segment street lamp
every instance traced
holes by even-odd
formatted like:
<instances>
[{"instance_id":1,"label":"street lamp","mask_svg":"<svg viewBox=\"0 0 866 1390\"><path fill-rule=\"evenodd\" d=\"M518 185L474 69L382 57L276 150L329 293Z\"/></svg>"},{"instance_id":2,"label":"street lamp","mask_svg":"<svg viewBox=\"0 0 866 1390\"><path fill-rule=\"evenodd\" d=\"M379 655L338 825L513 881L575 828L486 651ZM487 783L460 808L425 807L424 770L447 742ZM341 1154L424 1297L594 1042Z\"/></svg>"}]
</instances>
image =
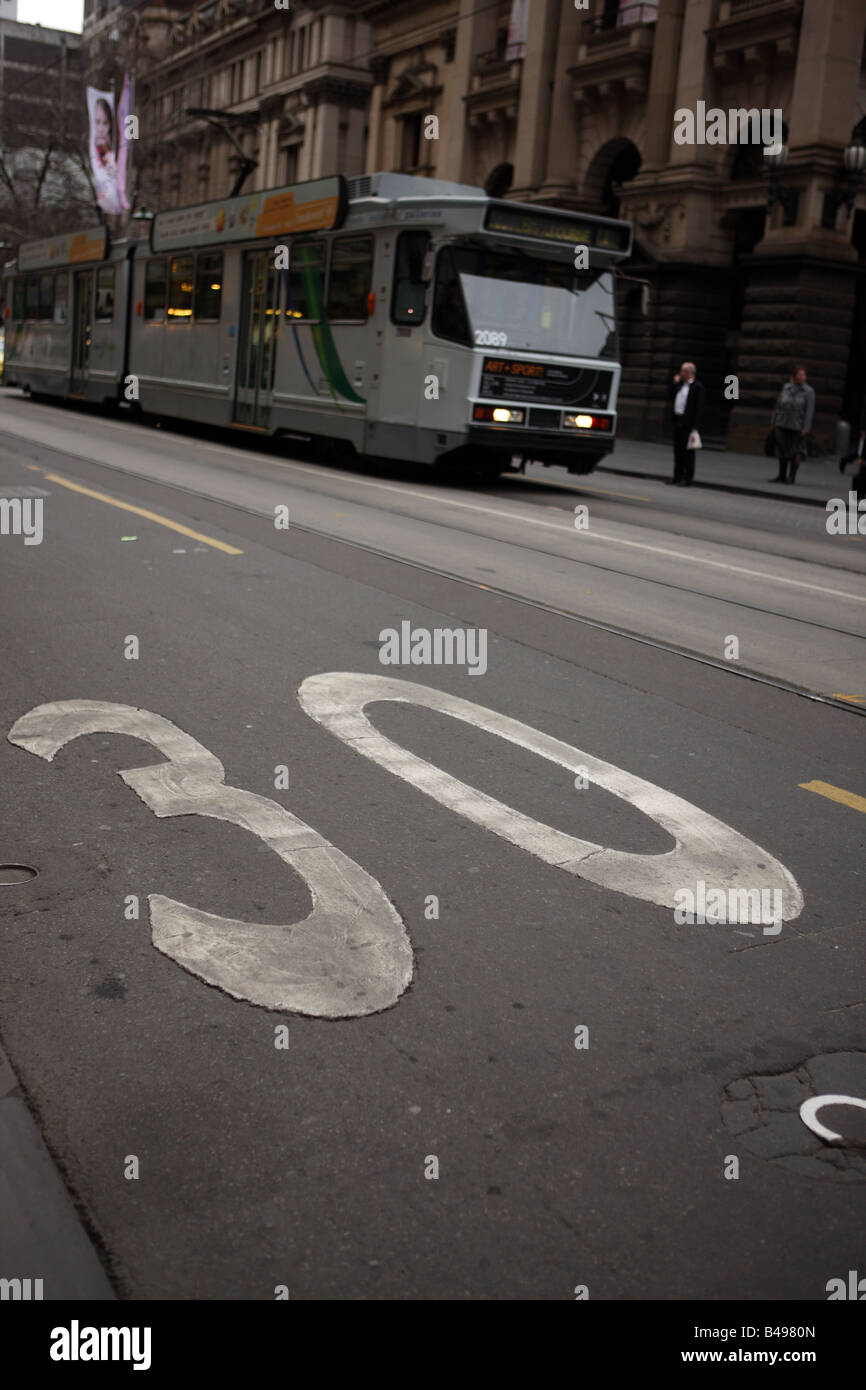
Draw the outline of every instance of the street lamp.
<instances>
[{"instance_id":1,"label":"street lamp","mask_svg":"<svg viewBox=\"0 0 866 1390\"><path fill-rule=\"evenodd\" d=\"M852 134L851 141L843 152L843 163L847 176L845 187L835 187L827 191L824 198L822 225L827 228L834 228L838 210L842 203L846 206L849 216L853 209L858 189L866 169L866 146L861 122Z\"/></svg>"},{"instance_id":2,"label":"street lamp","mask_svg":"<svg viewBox=\"0 0 866 1390\"><path fill-rule=\"evenodd\" d=\"M784 225L793 225L796 215L798 192L794 189L779 184L780 173L788 158L788 144L784 142L765 147L763 151L763 159L768 175L767 211L768 218L772 213L777 202L781 204L784 214Z\"/></svg>"}]
</instances>

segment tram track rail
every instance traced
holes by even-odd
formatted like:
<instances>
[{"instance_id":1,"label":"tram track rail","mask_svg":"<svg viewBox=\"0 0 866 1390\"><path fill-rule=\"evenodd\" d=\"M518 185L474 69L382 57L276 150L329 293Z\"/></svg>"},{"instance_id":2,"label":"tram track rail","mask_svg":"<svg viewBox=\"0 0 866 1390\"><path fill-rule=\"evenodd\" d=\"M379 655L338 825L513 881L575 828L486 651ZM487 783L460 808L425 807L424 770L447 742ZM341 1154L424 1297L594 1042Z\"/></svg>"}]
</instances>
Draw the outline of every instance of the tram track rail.
<instances>
[{"instance_id":1,"label":"tram track rail","mask_svg":"<svg viewBox=\"0 0 866 1390\"><path fill-rule=\"evenodd\" d=\"M291 529L349 548L531 608L746 680L756 682L817 703L862 716L866 715L866 708L747 667L718 660L683 646L537 599L374 545L293 520ZM485 540L507 545L551 559L575 563L642 583L648 583L787 622L865 641L866 634L714 594L707 591L647 577L583 558L577 559L518 541L485 536ZM128 467L94 460L92 466L177 492L262 519L270 514L234 499L219 498L179 482L160 478ZM389 515L434 526L444 526L445 522L420 518L406 510L389 508ZM69 459L69 453L52 445L26 440L30 447ZM22 444L22 437L0 427L0 437ZM291 468L291 462L267 457L265 462ZM219 451L232 452L222 445Z\"/></svg>"}]
</instances>

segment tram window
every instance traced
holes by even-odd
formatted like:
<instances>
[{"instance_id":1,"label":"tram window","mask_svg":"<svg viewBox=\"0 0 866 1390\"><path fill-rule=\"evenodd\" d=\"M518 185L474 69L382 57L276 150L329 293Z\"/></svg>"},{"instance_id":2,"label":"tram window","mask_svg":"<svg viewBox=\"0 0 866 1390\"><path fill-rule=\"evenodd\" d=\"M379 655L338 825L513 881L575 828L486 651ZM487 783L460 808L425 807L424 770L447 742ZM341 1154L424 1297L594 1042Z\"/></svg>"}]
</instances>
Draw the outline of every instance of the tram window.
<instances>
[{"instance_id":1,"label":"tram window","mask_svg":"<svg viewBox=\"0 0 866 1390\"><path fill-rule=\"evenodd\" d=\"M366 321L368 316L367 301L371 286L374 242L372 237L345 237L332 242L327 299L327 316L330 321Z\"/></svg>"},{"instance_id":2,"label":"tram window","mask_svg":"<svg viewBox=\"0 0 866 1390\"><path fill-rule=\"evenodd\" d=\"M115 281L115 268L112 264L100 268L97 274L96 286L95 317L96 322L108 322L113 319L114 309Z\"/></svg>"},{"instance_id":3,"label":"tram window","mask_svg":"<svg viewBox=\"0 0 866 1390\"><path fill-rule=\"evenodd\" d=\"M54 276L50 274L44 274L39 277L39 299L38 316L40 321L51 321L53 316L54 290Z\"/></svg>"},{"instance_id":4,"label":"tram window","mask_svg":"<svg viewBox=\"0 0 866 1390\"><path fill-rule=\"evenodd\" d=\"M290 253L290 269L284 273L287 278L286 317L293 320L304 320L316 322L320 320L323 297L325 252L324 242L303 242L293 244Z\"/></svg>"},{"instance_id":5,"label":"tram window","mask_svg":"<svg viewBox=\"0 0 866 1390\"><path fill-rule=\"evenodd\" d=\"M68 275L65 271L57 275L56 279L53 320L55 324L65 324L67 320L68 290Z\"/></svg>"},{"instance_id":6,"label":"tram window","mask_svg":"<svg viewBox=\"0 0 866 1390\"><path fill-rule=\"evenodd\" d=\"M165 321L165 316L167 281L167 264L165 260L150 260L146 266L144 319L161 323Z\"/></svg>"},{"instance_id":7,"label":"tram window","mask_svg":"<svg viewBox=\"0 0 866 1390\"><path fill-rule=\"evenodd\" d=\"M26 277L25 286L25 316L28 321L37 319L38 315L38 277L31 275Z\"/></svg>"},{"instance_id":8,"label":"tram window","mask_svg":"<svg viewBox=\"0 0 866 1390\"><path fill-rule=\"evenodd\" d=\"M422 278L424 262L430 240L428 232L416 230L400 232L397 243L391 313L392 322L401 325L421 324L424 320L426 307L425 300L426 285Z\"/></svg>"},{"instance_id":9,"label":"tram window","mask_svg":"<svg viewBox=\"0 0 866 1390\"><path fill-rule=\"evenodd\" d=\"M193 257L188 255L172 258L169 287L168 308L167 312L169 321L188 321L192 318L193 295Z\"/></svg>"},{"instance_id":10,"label":"tram window","mask_svg":"<svg viewBox=\"0 0 866 1390\"><path fill-rule=\"evenodd\" d=\"M25 281L23 276L17 276L14 282L12 305L13 303L12 315L17 322L23 321L24 317L25 291Z\"/></svg>"},{"instance_id":11,"label":"tram window","mask_svg":"<svg viewBox=\"0 0 866 1390\"><path fill-rule=\"evenodd\" d=\"M437 336L471 346L468 317L453 254L449 248L444 248L438 258L432 320L433 333Z\"/></svg>"},{"instance_id":12,"label":"tram window","mask_svg":"<svg viewBox=\"0 0 866 1390\"><path fill-rule=\"evenodd\" d=\"M221 311L221 298L223 275L223 254L218 253L200 253L196 260L194 313L195 322L219 322Z\"/></svg>"}]
</instances>

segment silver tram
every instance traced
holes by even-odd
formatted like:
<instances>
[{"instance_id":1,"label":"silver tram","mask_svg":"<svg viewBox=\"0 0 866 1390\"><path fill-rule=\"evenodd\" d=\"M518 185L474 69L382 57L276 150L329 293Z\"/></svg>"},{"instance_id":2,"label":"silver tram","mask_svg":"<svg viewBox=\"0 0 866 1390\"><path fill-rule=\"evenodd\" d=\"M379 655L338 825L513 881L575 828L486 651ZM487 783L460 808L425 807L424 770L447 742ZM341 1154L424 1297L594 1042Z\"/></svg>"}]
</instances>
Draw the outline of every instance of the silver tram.
<instances>
[{"instance_id":1,"label":"silver tram","mask_svg":"<svg viewBox=\"0 0 866 1390\"><path fill-rule=\"evenodd\" d=\"M619 379L614 270L631 253L632 229L627 222L490 198L478 187L381 172L349 180L339 176L160 213L151 221L149 239L114 242L102 227L22 245L4 271L5 382L42 396L133 406L145 412L256 432L336 442L364 454L433 464L447 459L493 474L530 458L585 474L614 446Z\"/></svg>"}]
</instances>

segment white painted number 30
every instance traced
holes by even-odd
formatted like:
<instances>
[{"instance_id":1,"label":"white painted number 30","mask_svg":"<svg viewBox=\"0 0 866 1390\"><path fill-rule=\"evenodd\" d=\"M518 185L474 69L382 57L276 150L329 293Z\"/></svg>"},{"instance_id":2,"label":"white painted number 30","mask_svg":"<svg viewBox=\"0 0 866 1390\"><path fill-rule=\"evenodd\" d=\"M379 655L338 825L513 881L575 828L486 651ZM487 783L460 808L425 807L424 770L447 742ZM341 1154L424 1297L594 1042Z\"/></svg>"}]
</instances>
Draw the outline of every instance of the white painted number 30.
<instances>
[{"instance_id":1,"label":"white painted number 30","mask_svg":"<svg viewBox=\"0 0 866 1390\"><path fill-rule=\"evenodd\" d=\"M474 703L424 685L377 675L330 673L307 678L297 694L303 709L350 747L457 813L548 863L601 886L672 909L676 891L702 880L724 889L778 889L785 921L798 916L804 900L790 871L759 846L685 800L518 721ZM412 950L404 924L379 883L311 827L268 798L224 784L224 767L210 751L161 716L128 706L96 701L70 701L39 706L15 722L8 740L48 760L69 740L96 731L123 733L152 743L169 761L119 775L159 817L198 814L232 822L257 835L305 879L314 910L300 923L270 926L219 917L159 895L149 896L153 945L195 975L235 997L263 1007L342 1019L372 1013L395 1004L413 978ZM458 780L376 731L364 711L367 705L382 701L410 703L453 717L577 773L641 810L673 837L675 846L664 854L637 854L609 849L546 826Z\"/></svg>"},{"instance_id":2,"label":"white painted number 30","mask_svg":"<svg viewBox=\"0 0 866 1390\"><path fill-rule=\"evenodd\" d=\"M306 823L268 798L224 784L224 767L212 753L165 718L145 710L107 702L75 700L41 705L20 718L9 733L10 741L48 760L72 738L99 732L121 733L148 742L165 754L167 762L119 774L158 817L201 815L234 823L256 835L305 879L314 907L303 922L287 925L256 924L217 916L154 893L149 899L153 946L192 973L237 998L265 1007L331 1018L365 1015L395 1004L413 977L412 950L403 923L378 882Z\"/></svg>"}]
</instances>

